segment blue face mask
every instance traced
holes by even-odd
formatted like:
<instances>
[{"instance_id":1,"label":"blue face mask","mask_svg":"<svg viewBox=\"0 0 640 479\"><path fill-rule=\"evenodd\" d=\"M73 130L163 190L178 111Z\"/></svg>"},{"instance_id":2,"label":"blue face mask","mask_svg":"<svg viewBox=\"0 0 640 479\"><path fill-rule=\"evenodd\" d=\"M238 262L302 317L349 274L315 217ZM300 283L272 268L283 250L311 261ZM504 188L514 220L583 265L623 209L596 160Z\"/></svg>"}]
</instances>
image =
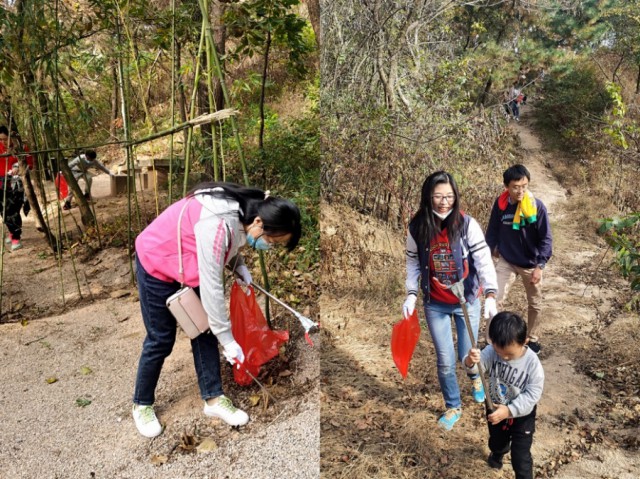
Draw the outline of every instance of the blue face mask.
<instances>
[{"instance_id":1,"label":"blue face mask","mask_svg":"<svg viewBox=\"0 0 640 479\"><path fill-rule=\"evenodd\" d=\"M252 234L247 234L247 242L249 246L257 250L261 250L265 251L270 249L271 245L270 243L266 242L262 236L258 237L258 239L255 239Z\"/></svg>"}]
</instances>

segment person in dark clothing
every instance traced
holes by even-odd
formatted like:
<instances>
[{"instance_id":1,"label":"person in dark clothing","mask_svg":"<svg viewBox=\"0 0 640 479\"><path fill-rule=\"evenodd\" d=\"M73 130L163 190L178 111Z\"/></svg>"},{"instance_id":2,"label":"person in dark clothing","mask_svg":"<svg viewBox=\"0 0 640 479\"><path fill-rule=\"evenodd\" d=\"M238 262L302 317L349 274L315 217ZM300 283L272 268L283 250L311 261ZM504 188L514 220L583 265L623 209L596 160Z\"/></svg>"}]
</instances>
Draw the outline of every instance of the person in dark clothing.
<instances>
[{"instance_id":1,"label":"person in dark clothing","mask_svg":"<svg viewBox=\"0 0 640 479\"><path fill-rule=\"evenodd\" d=\"M20 215L20 210L23 204L24 192L14 197L11 181L12 165L17 163L18 159L14 156L14 150L10 141L9 132L6 126L0 126L0 213L6 226L9 231L8 238L12 252L23 247L21 243L22 221Z\"/></svg>"},{"instance_id":2,"label":"person in dark clothing","mask_svg":"<svg viewBox=\"0 0 640 479\"><path fill-rule=\"evenodd\" d=\"M21 209L24 213L26 217L30 210L30 205L26 197L22 178L19 174L19 164L14 162L10 175L7 180L8 189L6 195L10 197L5 214L5 222L9 230L9 234L4 242L11 245L12 251L22 248L21 238L22 228L22 224Z\"/></svg>"},{"instance_id":3,"label":"person in dark clothing","mask_svg":"<svg viewBox=\"0 0 640 479\"><path fill-rule=\"evenodd\" d=\"M493 206L486 234L486 240L494 255L498 260L496 267L498 285L497 308L501 310L510 288L518 275L522 278L528 301L528 346L535 352L540 351L539 338L537 331L542 303L542 290L541 286L543 271L552 254L552 235L547 210L544 204L528 190L530 174L526 167L518 164L510 167L503 174L505 190L496 200Z\"/></svg>"}]
</instances>

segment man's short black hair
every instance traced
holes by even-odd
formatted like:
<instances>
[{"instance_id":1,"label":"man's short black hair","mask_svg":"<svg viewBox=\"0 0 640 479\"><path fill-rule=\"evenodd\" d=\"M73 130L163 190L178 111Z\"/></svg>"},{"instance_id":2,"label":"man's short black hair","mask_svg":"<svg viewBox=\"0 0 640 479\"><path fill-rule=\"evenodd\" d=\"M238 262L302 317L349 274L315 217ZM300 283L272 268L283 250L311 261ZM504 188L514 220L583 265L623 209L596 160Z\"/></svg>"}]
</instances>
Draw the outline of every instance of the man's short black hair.
<instances>
[{"instance_id":1,"label":"man's short black hair","mask_svg":"<svg viewBox=\"0 0 640 479\"><path fill-rule=\"evenodd\" d=\"M530 174L526 167L520 164L517 164L510 167L504 171L503 176L504 185L508 186L511 181L517 181L522 179L526 177L530 182Z\"/></svg>"},{"instance_id":2,"label":"man's short black hair","mask_svg":"<svg viewBox=\"0 0 640 479\"><path fill-rule=\"evenodd\" d=\"M86 150L85 152L85 156L90 159L94 161L97 157L95 150Z\"/></svg>"},{"instance_id":3,"label":"man's short black hair","mask_svg":"<svg viewBox=\"0 0 640 479\"><path fill-rule=\"evenodd\" d=\"M503 311L494 316L491 320L489 328L489 337L492 343L498 347L503 348L513 343L525 345L527 337L527 324L518 314L507 311Z\"/></svg>"}]
</instances>

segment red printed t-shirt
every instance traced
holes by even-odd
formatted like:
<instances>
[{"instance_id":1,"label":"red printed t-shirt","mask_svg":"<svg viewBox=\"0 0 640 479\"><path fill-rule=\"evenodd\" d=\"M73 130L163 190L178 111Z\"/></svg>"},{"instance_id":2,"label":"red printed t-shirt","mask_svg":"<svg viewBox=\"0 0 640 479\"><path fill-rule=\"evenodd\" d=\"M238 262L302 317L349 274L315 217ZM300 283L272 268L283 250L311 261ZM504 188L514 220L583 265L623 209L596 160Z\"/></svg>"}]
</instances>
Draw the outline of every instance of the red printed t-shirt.
<instances>
[{"instance_id":1,"label":"red printed t-shirt","mask_svg":"<svg viewBox=\"0 0 640 479\"><path fill-rule=\"evenodd\" d=\"M458 304L459 300L447 287L459 281L458 274L452 251L450 247L446 228L435 237L431 243L429 256L430 280L430 296L432 300L447 304ZM468 275L468 267L467 260L465 260L463 278Z\"/></svg>"}]
</instances>

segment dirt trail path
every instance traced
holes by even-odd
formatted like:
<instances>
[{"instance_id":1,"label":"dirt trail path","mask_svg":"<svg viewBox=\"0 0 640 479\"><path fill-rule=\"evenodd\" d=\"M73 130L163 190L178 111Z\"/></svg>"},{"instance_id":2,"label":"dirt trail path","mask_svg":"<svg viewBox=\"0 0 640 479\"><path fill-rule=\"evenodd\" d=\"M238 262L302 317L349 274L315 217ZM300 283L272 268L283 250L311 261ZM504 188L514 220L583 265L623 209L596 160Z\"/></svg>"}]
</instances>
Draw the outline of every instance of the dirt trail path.
<instances>
[{"instance_id":1,"label":"dirt trail path","mask_svg":"<svg viewBox=\"0 0 640 479\"><path fill-rule=\"evenodd\" d=\"M486 464L487 434L481 407L470 401L470 385L464 381L462 372L458 375L463 395L463 417L449 434L436 429L436 420L444 407L436 376L434 350L425 324L407 379L402 381L391 360L389 349L391 325L399 319L404 287L404 237L384 235L385 227L366 217L352 218L354 213L327 206L323 211L323 234L332 233L325 241L326 252L360 257L361 270L357 263L333 262L331 271L346 287L343 295L326 290L321 303L322 320L328 332L322 359L323 377L322 417L332 418L322 424L323 469L327 477L490 478L513 478L509 463L501 472L490 470ZM640 460L636 452L624 450L620 444L631 444L638 433L637 420L639 409L621 409L598 381L601 373L593 359L601 352L616 351L620 340L632 350L640 345L637 318L621 316L609 327L603 322L625 285L613 276L603 277L594 274L606 248L583 221L585 197L567 194L553 175L553 164L563 160L544 150L537 136L532 132L525 112L522 123L513 125L520 138L524 164L532 171L531 191L548 206L554 237L554 255L544 273L544 319L540 331L543 348L541 358L546 374L545 391L538 410L537 428L533 451L538 477L598 479L640 477ZM524 290L516 283L506 307L527 314ZM620 361L634 360L625 355ZM606 260L600 270L607 268Z\"/></svg>"},{"instance_id":2,"label":"dirt trail path","mask_svg":"<svg viewBox=\"0 0 640 479\"><path fill-rule=\"evenodd\" d=\"M144 332L136 290L131 285L126 248L109 248L85 258L75 258L80 280L81 299L70 259L66 254L61 270L29 217L24 224L24 249L4 254L3 307L0 338L0 478L197 478L251 478L296 477L314 479L319 476L319 364L320 342L314 332L315 348L309 348L300 333L295 335L286 359L281 359L269 378L262 378L277 401L264 410L264 400L257 386L242 388L234 384L230 368L224 367L223 382L227 394L250 414L251 423L237 431L203 415L188 337L180 333L173 352L165 364L157 393L157 411L166 431L156 439L148 440L138 435L130 415L131 399ZM96 208L101 215L122 215L125 198L104 198L98 183ZM276 328L300 329L296 319L277 310ZM194 447L206 439L214 441L211 450L199 452ZM64 214L69 227L74 227L70 215L78 213L76 208ZM64 277L65 303L61 299L60 277Z\"/></svg>"}]
</instances>

